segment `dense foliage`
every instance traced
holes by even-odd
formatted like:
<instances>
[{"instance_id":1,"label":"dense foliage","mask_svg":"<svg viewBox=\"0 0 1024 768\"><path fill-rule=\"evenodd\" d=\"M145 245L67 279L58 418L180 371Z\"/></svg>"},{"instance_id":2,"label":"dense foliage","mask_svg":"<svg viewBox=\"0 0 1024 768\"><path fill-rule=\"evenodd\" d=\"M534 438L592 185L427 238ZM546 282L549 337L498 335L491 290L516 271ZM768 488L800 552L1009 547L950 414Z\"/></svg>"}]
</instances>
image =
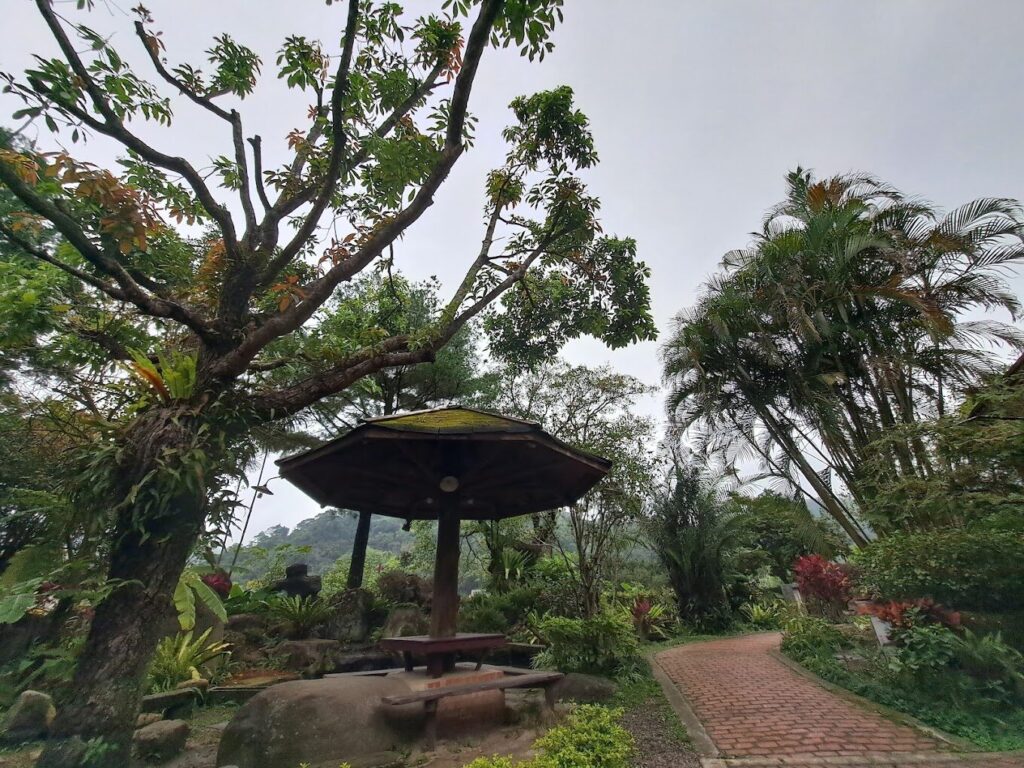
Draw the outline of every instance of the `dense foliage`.
<instances>
[{"instance_id":1,"label":"dense foliage","mask_svg":"<svg viewBox=\"0 0 1024 768\"><path fill-rule=\"evenodd\" d=\"M675 331L663 349L670 415L680 429L690 429L701 445L731 462L750 454L760 459L764 473L812 496L859 546L870 540L862 515L882 480L928 479L942 463L929 443L897 429L952 412L966 391L997 370L999 357L981 346L991 342L1020 346L1023 337L1015 327L993 319L965 320L966 312L1006 310L1015 315L1019 307L1000 270L1024 256L1022 213L1015 201L979 199L945 214L864 174L818 179L800 169L787 176L787 197L769 213L751 248L726 254L723 273L711 279L695 308L678 315Z\"/></svg>"},{"instance_id":2,"label":"dense foliage","mask_svg":"<svg viewBox=\"0 0 1024 768\"><path fill-rule=\"evenodd\" d=\"M993 610L1006 611L1024 608L1024 533L1011 531L965 530L948 530L889 535L856 555L859 582L867 593L885 599L929 597L962 610Z\"/></svg>"}]
</instances>

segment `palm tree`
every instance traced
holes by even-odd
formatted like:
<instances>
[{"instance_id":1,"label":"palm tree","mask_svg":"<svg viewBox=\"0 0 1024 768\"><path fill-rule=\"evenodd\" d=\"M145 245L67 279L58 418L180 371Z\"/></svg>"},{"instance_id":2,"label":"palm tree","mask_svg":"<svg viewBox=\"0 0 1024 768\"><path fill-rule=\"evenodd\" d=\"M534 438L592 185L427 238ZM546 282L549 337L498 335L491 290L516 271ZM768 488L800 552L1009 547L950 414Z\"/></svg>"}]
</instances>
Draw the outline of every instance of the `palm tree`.
<instances>
[{"instance_id":1,"label":"palm tree","mask_svg":"<svg viewBox=\"0 0 1024 768\"><path fill-rule=\"evenodd\" d=\"M858 546L866 537L852 509L822 476L821 468L840 481L857 506L868 502L859 472L870 446L892 429L945 411L948 398L957 396L995 369L999 356L979 346L1007 343L1020 348L1024 339L1015 327L992 320L967 322L961 318L969 309L1006 310L1014 317L1020 308L1000 272L1024 254L1020 207L1010 200L976 200L941 217L935 209L863 174L817 180L799 168L788 176L787 198L769 212L751 247L725 255L724 272L711 281L696 308L681 315L663 351L671 417L680 429L699 427L717 449L757 454L770 473L786 477L795 470ZM933 469L928 447L913 439L889 443L892 473L928 475Z\"/></svg>"},{"instance_id":2,"label":"palm tree","mask_svg":"<svg viewBox=\"0 0 1024 768\"><path fill-rule=\"evenodd\" d=\"M730 550L739 542L743 529L743 518L724 494L720 480L712 475L706 466L696 461L685 461L676 456L667 485L655 502L645 524L648 539L667 572L670 584L676 597L680 618L699 619L726 605L727 560Z\"/></svg>"}]
</instances>

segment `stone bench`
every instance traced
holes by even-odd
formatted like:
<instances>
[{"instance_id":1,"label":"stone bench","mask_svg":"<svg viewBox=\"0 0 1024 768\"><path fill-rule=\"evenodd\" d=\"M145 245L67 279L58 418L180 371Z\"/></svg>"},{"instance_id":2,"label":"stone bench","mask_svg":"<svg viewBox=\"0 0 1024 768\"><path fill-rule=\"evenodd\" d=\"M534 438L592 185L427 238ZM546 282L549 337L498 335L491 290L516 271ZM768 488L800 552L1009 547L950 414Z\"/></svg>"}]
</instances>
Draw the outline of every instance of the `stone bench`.
<instances>
[{"instance_id":1,"label":"stone bench","mask_svg":"<svg viewBox=\"0 0 1024 768\"><path fill-rule=\"evenodd\" d=\"M425 732L428 748L432 749L436 746L437 720L437 706L439 701L449 697L510 688L543 688L545 698L545 710L551 715L554 711L555 700L551 686L564 676L559 672L535 672L506 667L501 669L506 675L501 679L463 685L455 685L424 690L407 694L385 696L380 700L386 705L400 705L424 702L426 715Z\"/></svg>"}]
</instances>

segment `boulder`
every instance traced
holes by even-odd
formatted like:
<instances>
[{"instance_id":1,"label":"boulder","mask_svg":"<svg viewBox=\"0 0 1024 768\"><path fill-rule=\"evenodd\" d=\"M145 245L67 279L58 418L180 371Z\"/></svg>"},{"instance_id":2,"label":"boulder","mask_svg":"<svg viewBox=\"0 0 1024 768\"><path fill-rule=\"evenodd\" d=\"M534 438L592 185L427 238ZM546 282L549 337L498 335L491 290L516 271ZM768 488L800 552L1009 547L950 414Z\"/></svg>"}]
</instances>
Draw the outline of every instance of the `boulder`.
<instances>
[{"instance_id":1,"label":"boulder","mask_svg":"<svg viewBox=\"0 0 1024 768\"><path fill-rule=\"evenodd\" d=\"M209 680L202 678L196 678L194 679L186 680L179 683L175 686L175 689L193 689L198 691L201 693L205 693L210 686Z\"/></svg>"},{"instance_id":2,"label":"boulder","mask_svg":"<svg viewBox=\"0 0 1024 768\"><path fill-rule=\"evenodd\" d=\"M180 754L184 749L189 732L189 726L186 722L179 720L162 720L135 731L133 738L133 743L136 755L147 762L164 762Z\"/></svg>"},{"instance_id":3,"label":"boulder","mask_svg":"<svg viewBox=\"0 0 1024 768\"><path fill-rule=\"evenodd\" d=\"M302 763L334 765L345 762L356 764L373 755L402 749L422 732L424 713L422 704L398 706L382 705L382 696L408 694L409 687L400 680L384 677L355 677L287 682L265 689L240 708L226 728L220 742L216 765L243 768L294 768Z\"/></svg>"},{"instance_id":4,"label":"boulder","mask_svg":"<svg viewBox=\"0 0 1024 768\"><path fill-rule=\"evenodd\" d=\"M233 632L244 633L254 632L265 633L267 629L267 621L265 617L258 614L247 613L229 616L226 626L226 629Z\"/></svg>"},{"instance_id":5,"label":"boulder","mask_svg":"<svg viewBox=\"0 0 1024 768\"><path fill-rule=\"evenodd\" d=\"M370 620L374 599L372 593L362 588L344 590L330 598L332 614L322 627L321 634L324 638L337 640L343 643L361 643L366 641L370 632Z\"/></svg>"},{"instance_id":6,"label":"boulder","mask_svg":"<svg viewBox=\"0 0 1024 768\"><path fill-rule=\"evenodd\" d=\"M429 621L426 615L416 606L401 606L393 608L390 612L382 630L382 637L401 637L425 634L429 628Z\"/></svg>"},{"instance_id":7,"label":"boulder","mask_svg":"<svg viewBox=\"0 0 1024 768\"><path fill-rule=\"evenodd\" d=\"M556 701L571 701L579 703L601 703L610 699L617 692L617 685L612 681L603 677L579 673L567 673L562 679L553 684L553 694Z\"/></svg>"},{"instance_id":8,"label":"boulder","mask_svg":"<svg viewBox=\"0 0 1024 768\"><path fill-rule=\"evenodd\" d=\"M56 710L51 697L44 693L27 689L19 695L8 711L4 719L2 737L7 743L19 743L46 737L56 715Z\"/></svg>"},{"instance_id":9,"label":"boulder","mask_svg":"<svg viewBox=\"0 0 1024 768\"><path fill-rule=\"evenodd\" d=\"M282 664L284 669L298 672L307 677L321 676L337 670L342 654L341 644L337 640L319 639L291 640L280 643L274 650L273 654Z\"/></svg>"},{"instance_id":10,"label":"boulder","mask_svg":"<svg viewBox=\"0 0 1024 768\"><path fill-rule=\"evenodd\" d=\"M148 713L161 713L166 717L172 717L190 712L194 705L200 697L200 693L196 688L189 687L187 688L175 689L159 693L149 694L143 697L141 705L141 712Z\"/></svg>"},{"instance_id":11,"label":"boulder","mask_svg":"<svg viewBox=\"0 0 1024 768\"><path fill-rule=\"evenodd\" d=\"M156 722L160 722L163 718L162 713L150 712L142 712L137 716L135 728L140 729L152 724Z\"/></svg>"}]
</instances>

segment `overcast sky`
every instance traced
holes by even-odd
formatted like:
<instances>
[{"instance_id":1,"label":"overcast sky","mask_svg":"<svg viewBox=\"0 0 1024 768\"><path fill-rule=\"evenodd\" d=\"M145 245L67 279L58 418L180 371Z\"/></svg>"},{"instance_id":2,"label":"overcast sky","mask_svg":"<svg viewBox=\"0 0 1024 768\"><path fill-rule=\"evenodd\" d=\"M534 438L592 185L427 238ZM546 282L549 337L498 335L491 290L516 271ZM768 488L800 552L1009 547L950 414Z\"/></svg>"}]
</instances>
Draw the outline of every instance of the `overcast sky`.
<instances>
[{"instance_id":1,"label":"overcast sky","mask_svg":"<svg viewBox=\"0 0 1024 768\"><path fill-rule=\"evenodd\" d=\"M508 122L507 104L515 96L564 84L571 85L591 122L602 162L587 178L602 201L604 230L638 239L640 255L652 269L653 312L663 332L678 309L688 306L725 251L746 245L766 209L781 198L785 173L799 164L822 175L866 170L904 190L948 208L979 196L1024 197L1024 157L1021 153L1024 9L1022 0L567 0L565 24L555 33L556 51L542 63L530 63L509 51L487 51L474 89L471 110L479 119L476 148L462 158L431 209L407 235L398 252L399 267L413 277L437 276L449 287L459 279L480 245L483 177L504 154L499 132ZM268 73L282 38L293 33L319 38L336 51L346 3L318 0L146 0L166 43L169 61L201 64L212 35L226 31L261 54ZM270 75L241 107L248 134L261 133L269 165L284 156L283 135L302 124L306 103ZM205 165L207 157L229 153L229 138L216 119L182 105L171 129L145 129L153 143ZM53 49L43 24L28 0L5 0L7 26L0 70L21 71L32 54ZM660 380L656 342L610 353L599 344L580 342L565 350L573 362L609 363L654 385ZM318 511L315 504L280 480L270 483L276 494L257 503L249 534L277 523L290 526ZM86 23L114 36L114 44L149 77L148 62L139 57L128 10L136 1L98 3ZM97 141L87 150L97 160L110 163L113 150ZM414 16L441 4L419 0L405 3ZM57 5L72 18L82 18L69 0ZM1 96L4 116L18 108L9 96ZM1024 280L1013 277L1019 293Z\"/></svg>"}]
</instances>

